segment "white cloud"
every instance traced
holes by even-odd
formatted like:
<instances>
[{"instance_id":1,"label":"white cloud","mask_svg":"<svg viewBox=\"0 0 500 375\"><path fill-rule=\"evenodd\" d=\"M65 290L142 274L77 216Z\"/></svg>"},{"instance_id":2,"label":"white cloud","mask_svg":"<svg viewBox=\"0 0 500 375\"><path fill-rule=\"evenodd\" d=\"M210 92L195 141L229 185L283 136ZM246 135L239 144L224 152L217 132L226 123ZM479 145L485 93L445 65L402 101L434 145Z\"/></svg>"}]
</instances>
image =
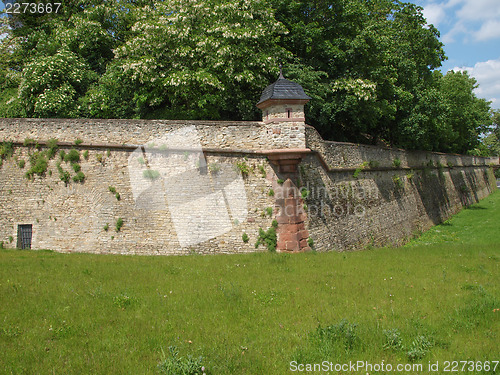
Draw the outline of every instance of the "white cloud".
<instances>
[{"instance_id":1,"label":"white cloud","mask_svg":"<svg viewBox=\"0 0 500 375\"><path fill-rule=\"evenodd\" d=\"M448 43L456 41L461 34L467 42L472 39L476 41L483 41L500 38L500 0L422 0L418 1L424 8L423 13L427 20L428 24L441 25L443 24L450 25L451 29L443 37L443 42Z\"/></svg>"},{"instance_id":2,"label":"white cloud","mask_svg":"<svg viewBox=\"0 0 500 375\"><path fill-rule=\"evenodd\" d=\"M482 25L480 29L473 34L475 39L479 41L487 40L491 39L498 38L500 37L500 20L488 20L487 22Z\"/></svg>"},{"instance_id":3,"label":"white cloud","mask_svg":"<svg viewBox=\"0 0 500 375\"><path fill-rule=\"evenodd\" d=\"M479 62L474 65L474 67L456 67L452 70L459 71L467 71L469 75L475 78L480 86L474 91L478 97L492 101L492 107L499 109L500 107L500 58L493 60L489 60L485 62Z\"/></svg>"},{"instance_id":4,"label":"white cloud","mask_svg":"<svg viewBox=\"0 0 500 375\"><path fill-rule=\"evenodd\" d=\"M482 21L489 19L500 18L500 1L496 0L462 0L463 4L462 8L457 11L457 16L461 19L465 20Z\"/></svg>"},{"instance_id":5,"label":"white cloud","mask_svg":"<svg viewBox=\"0 0 500 375\"><path fill-rule=\"evenodd\" d=\"M423 14L426 19L428 24L433 24L431 25L437 26L445 19L446 15L446 13L443 4L434 4L430 4L425 6L423 10Z\"/></svg>"}]
</instances>

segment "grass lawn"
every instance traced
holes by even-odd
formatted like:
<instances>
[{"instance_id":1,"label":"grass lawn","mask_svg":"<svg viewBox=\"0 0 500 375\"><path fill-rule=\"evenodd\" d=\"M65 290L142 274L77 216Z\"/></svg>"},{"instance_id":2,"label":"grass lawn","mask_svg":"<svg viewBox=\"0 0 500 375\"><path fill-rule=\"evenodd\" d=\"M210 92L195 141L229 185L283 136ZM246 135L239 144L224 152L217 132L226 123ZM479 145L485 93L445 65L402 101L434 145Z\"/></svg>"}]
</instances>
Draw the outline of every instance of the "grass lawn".
<instances>
[{"instance_id":1,"label":"grass lawn","mask_svg":"<svg viewBox=\"0 0 500 375\"><path fill-rule=\"evenodd\" d=\"M240 255L157 257L62 254L46 251L0 250L0 374L167 374L167 368L205 368L206 374L289 374L291 365L330 361L333 365L361 361L374 365L416 364L422 364L423 370L393 371L397 373L445 373L446 361L489 361L489 371L476 371L467 373L500 373L500 364L492 371L500 356L500 196L498 192L443 224L432 229L405 247L377 249L348 253L311 253L294 255L265 253ZM338 373L385 373L347 369ZM438 364L438 371L428 372L429 363ZM175 360L169 349L174 345L179 353Z\"/></svg>"}]
</instances>

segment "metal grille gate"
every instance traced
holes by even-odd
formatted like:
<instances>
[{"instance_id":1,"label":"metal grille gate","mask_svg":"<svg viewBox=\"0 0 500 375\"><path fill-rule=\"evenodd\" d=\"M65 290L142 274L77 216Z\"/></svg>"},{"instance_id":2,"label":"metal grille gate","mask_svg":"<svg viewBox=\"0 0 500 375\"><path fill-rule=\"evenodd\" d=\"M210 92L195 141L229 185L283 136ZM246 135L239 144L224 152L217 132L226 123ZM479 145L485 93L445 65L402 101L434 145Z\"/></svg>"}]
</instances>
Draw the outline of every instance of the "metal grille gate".
<instances>
[{"instance_id":1,"label":"metal grille gate","mask_svg":"<svg viewBox=\"0 0 500 375\"><path fill-rule=\"evenodd\" d=\"M31 249L32 235L32 224L25 224L21 225L18 225L17 246L17 248L22 249Z\"/></svg>"}]
</instances>

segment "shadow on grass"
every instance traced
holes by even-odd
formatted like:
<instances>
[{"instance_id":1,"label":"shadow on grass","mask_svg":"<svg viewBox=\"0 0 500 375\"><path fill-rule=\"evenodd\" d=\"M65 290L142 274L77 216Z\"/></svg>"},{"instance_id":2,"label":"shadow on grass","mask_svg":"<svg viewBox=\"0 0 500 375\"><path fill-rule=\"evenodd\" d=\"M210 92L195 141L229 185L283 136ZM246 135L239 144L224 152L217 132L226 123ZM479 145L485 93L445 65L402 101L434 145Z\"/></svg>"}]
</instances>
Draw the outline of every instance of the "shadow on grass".
<instances>
[{"instance_id":1,"label":"shadow on grass","mask_svg":"<svg viewBox=\"0 0 500 375\"><path fill-rule=\"evenodd\" d=\"M480 206L472 205L474 206L466 206L465 209L470 210L486 210L489 208Z\"/></svg>"}]
</instances>

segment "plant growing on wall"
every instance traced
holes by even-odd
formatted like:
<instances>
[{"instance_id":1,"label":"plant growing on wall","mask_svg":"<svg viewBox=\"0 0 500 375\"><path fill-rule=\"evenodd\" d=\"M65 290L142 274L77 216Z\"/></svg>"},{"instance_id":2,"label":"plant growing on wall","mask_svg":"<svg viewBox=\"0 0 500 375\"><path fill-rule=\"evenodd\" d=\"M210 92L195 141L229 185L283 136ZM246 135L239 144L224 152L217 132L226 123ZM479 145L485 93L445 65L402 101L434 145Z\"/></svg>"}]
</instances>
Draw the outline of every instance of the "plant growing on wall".
<instances>
[{"instance_id":1,"label":"plant growing on wall","mask_svg":"<svg viewBox=\"0 0 500 375\"><path fill-rule=\"evenodd\" d=\"M65 162L76 163L80 161L80 155L78 151L74 149L72 149L64 156L64 160Z\"/></svg>"},{"instance_id":2,"label":"plant growing on wall","mask_svg":"<svg viewBox=\"0 0 500 375\"><path fill-rule=\"evenodd\" d=\"M155 170L148 169L143 171L143 177L150 180L154 180L153 181L159 178L160 176L160 172Z\"/></svg>"},{"instance_id":3,"label":"plant growing on wall","mask_svg":"<svg viewBox=\"0 0 500 375\"><path fill-rule=\"evenodd\" d=\"M310 193L310 191L304 188L301 188L301 196L303 200L307 199Z\"/></svg>"},{"instance_id":4,"label":"plant growing on wall","mask_svg":"<svg viewBox=\"0 0 500 375\"><path fill-rule=\"evenodd\" d=\"M29 170L25 174L28 179L32 179L35 174L39 176L43 176L47 170L48 166L48 161L45 155L45 153L37 151L30 156L30 160L31 166Z\"/></svg>"},{"instance_id":5,"label":"plant growing on wall","mask_svg":"<svg viewBox=\"0 0 500 375\"><path fill-rule=\"evenodd\" d=\"M259 172L260 172L262 177L265 178L266 178L267 174L266 170L265 169L264 165L259 165Z\"/></svg>"},{"instance_id":6,"label":"plant growing on wall","mask_svg":"<svg viewBox=\"0 0 500 375\"><path fill-rule=\"evenodd\" d=\"M51 159L56 156L58 148L58 140L53 138L52 138L47 141L47 156L50 160Z\"/></svg>"},{"instance_id":7,"label":"plant growing on wall","mask_svg":"<svg viewBox=\"0 0 500 375\"><path fill-rule=\"evenodd\" d=\"M73 181L76 182L81 183L85 180L85 176L83 172L79 171L74 177L73 175Z\"/></svg>"},{"instance_id":8,"label":"plant growing on wall","mask_svg":"<svg viewBox=\"0 0 500 375\"><path fill-rule=\"evenodd\" d=\"M394 167L399 168L401 165L401 160L399 158L395 158L393 161L393 163Z\"/></svg>"},{"instance_id":9,"label":"plant growing on wall","mask_svg":"<svg viewBox=\"0 0 500 375\"><path fill-rule=\"evenodd\" d=\"M277 221L273 220L271 227L266 231L265 231L261 228L259 228L259 234L258 239L255 245L255 249L256 247L257 249L260 244L264 244L270 252L275 252L276 250L277 242L277 238L276 229L278 225Z\"/></svg>"},{"instance_id":10,"label":"plant growing on wall","mask_svg":"<svg viewBox=\"0 0 500 375\"><path fill-rule=\"evenodd\" d=\"M57 168L59 173L59 177L61 181L63 181L66 185L69 183L70 179L70 173L64 170L59 162L58 164L57 162Z\"/></svg>"},{"instance_id":11,"label":"plant growing on wall","mask_svg":"<svg viewBox=\"0 0 500 375\"><path fill-rule=\"evenodd\" d=\"M116 224L115 223L115 228L116 232L119 232L123 226L124 223L122 218L118 218Z\"/></svg>"},{"instance_id":12,"label":"plant growing on wall","mask_svg":"<svg viewBox=\"0 0 500 375\"><path fill-rule=\"evenodd\" d=\"M117 192L115 187L111 186L109 186L108 189L111 193L115 195L116 199L119 200L121 199L120 194Z\"/></svg>"},{"instance_id":13,"label":"plant growing on wall","mask_svg":"<svg viewBox=\"0 0 500 375\"><path fill-rule=\"evenodd\" d=\"M208 168L211 173L212 174L216 174L221 170L221 166L219 164L215 163L212 163L208 165Z\"/></svg>"},{"instance_id":14,"label":"plant growing on wall","mask_svg":"<svg viewBox=\"0 0 500 375\"><path fill-rule=\"evenodd\" d=\"M241 162L237 162L236 165L237 169L239 170L243 178L249 177L248 176L250 172L250 168L246 162L247 161L243 161Z\"/></svg>"},{"instance_id":15,"label":"plant growing on wall","mask_svg":"<svg viewBox=\"0 0 500 375\"><path fill-rule=\"evenodd\" d=\"M396 187L397 188L399 189L403 187L404 185L404 183L400 176L394 175L392 178L393 181Z\"/></svg>"},{"instance_id":16,"label":"plant growing on wall","mask_svg":"<svg viewBox=\"0 0 500 375\"><path fill-rule=\"evenodd\" d=\"M1 161L9 159L13 154L14 152L13 146L12 142L3 142L1 143L0 144L0 157Z\"/></svg>"},{"instance_id":17,"label":"plant growing on wall","mask_svg":"<svg viewBox=\"0 0 500 375\"><path fill-rule=\"evenodd\" d=\"M307 241L309 247L314 250L314 242L312 238L310 236Z\"/></svg>"}]
</instances>

